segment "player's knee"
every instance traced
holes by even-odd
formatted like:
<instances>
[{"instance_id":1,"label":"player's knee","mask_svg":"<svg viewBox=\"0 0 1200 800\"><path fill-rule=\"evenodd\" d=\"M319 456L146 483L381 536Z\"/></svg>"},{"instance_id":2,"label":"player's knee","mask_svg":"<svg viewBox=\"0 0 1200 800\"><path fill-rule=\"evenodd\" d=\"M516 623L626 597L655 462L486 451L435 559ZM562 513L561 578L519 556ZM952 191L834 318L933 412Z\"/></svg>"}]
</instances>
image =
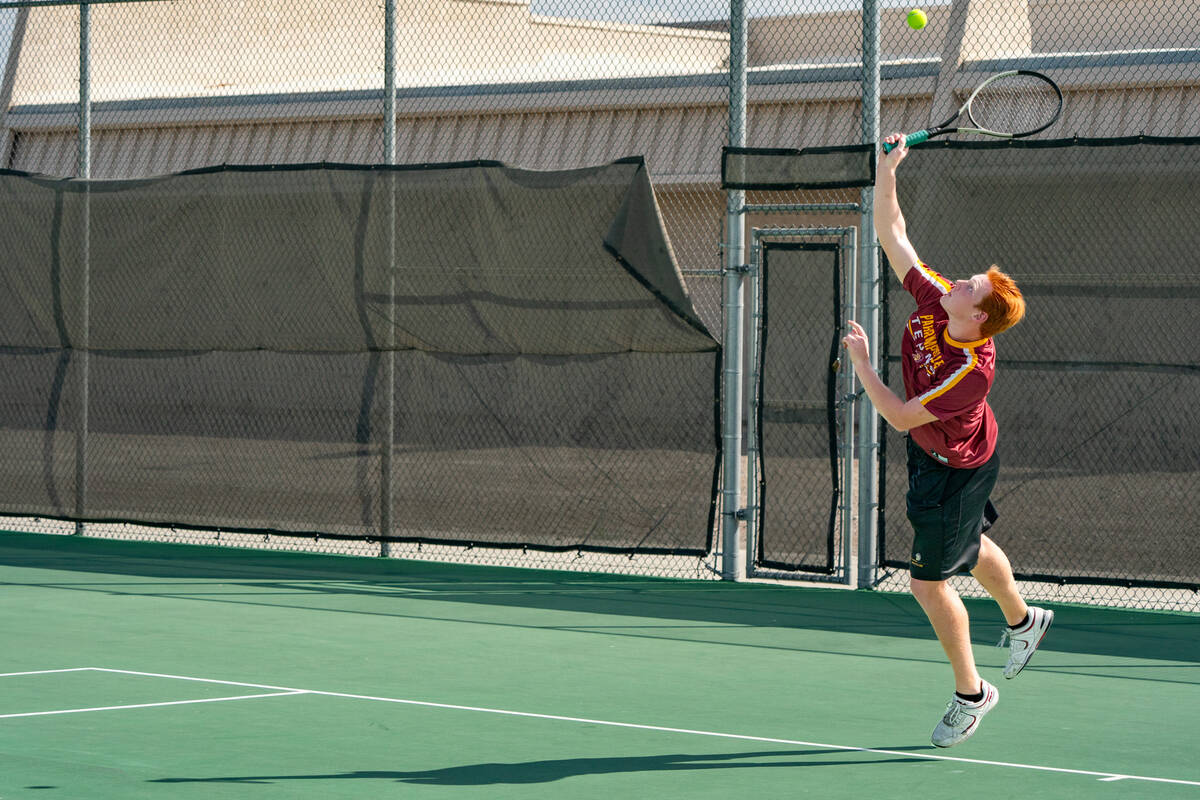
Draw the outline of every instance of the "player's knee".
<instances>
[{"instance_id":1,"label":"player's knee","mask_svg":"<svg viewBox=\"0 0 1200 800\"><path fill-rule=\"evenodd\" d=\"M1002 564L1007 562L1007 558L997 544L986 535L981 535L978 557L976 564L972 569L973 573L982 567L986 569L994 565Z\"/></svg>"},{"instance_id":2,"label":"player's knee","mask_svg":"<svg viewBox=\"0 0 1200 800\"><path fill-rule=\"evenodd\" d=\"M919 601L925 598L933 597L945 591L946 585L944 581L938 580L927 580L915 577L910 574L910 591Z\"/></svg>"}]
</instances>

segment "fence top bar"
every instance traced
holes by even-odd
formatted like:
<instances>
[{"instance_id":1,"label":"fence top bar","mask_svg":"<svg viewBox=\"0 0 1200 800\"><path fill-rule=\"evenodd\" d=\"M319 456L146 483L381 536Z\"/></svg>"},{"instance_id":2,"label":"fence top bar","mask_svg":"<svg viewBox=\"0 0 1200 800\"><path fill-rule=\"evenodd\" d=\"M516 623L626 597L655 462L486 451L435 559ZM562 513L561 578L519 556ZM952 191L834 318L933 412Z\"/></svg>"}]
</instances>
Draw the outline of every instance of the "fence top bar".
<instances>
[{"instance_id":1,"label":"fence top bar","mask_svg":"<svg viewBox=\"0 0 1200 800\"><path fill-rule=\"evenodd\" d=\"M857 203L799 203L795 204L748 204L743 207L742 211L746 213L775 213L798 212L860 212L861 206Z\"/></svg>"},{"instance_id":2,"label":"fence top bar","mask_svg":"<svg viewBox=\"0 0 1200 800\"><path fill-rule=\"evenodd\" d=\"M845 236L858 229L852 227L811 227L807 228L752 228L752 234L755 240L775 236L782 237L805 236L823 236L838 235Z\"/></svg>"},{"instance_id":3,"label":"fence top bar","mask_svg":"<svg viewBox=\"0 0 1200 800\"><path fill-rule=\"evenodd\" d=\"M171 2L171 0L0 0L0 10L52 6L72 6L95 5L113 3L152 2Z\"/></svg>"}]
</instances>

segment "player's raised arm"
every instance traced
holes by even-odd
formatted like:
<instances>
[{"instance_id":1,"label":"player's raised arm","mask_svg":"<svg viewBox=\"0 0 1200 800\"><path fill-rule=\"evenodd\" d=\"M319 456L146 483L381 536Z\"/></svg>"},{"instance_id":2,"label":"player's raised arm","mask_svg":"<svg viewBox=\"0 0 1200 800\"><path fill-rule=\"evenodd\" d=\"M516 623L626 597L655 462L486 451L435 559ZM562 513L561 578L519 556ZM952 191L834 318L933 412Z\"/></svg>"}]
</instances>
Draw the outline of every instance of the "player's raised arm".
<instances>
[{"instance_id":1,"label":"player's raised arm","mask_svg":"<svg viewBox=\"0 0 1200 800\"><path fill-rule=\"evenodd\" d=\"M905 221L898 202L896 182L896 169L908 152L908 148L903 144L903 134L894 133L886 137L884 141L896 145L889 153L880 155L877 169L874 198L874 221L876 234L898 279L902 282L907 272L918 260L917 254L907 236Z\"/></svg>"}]
</instances>

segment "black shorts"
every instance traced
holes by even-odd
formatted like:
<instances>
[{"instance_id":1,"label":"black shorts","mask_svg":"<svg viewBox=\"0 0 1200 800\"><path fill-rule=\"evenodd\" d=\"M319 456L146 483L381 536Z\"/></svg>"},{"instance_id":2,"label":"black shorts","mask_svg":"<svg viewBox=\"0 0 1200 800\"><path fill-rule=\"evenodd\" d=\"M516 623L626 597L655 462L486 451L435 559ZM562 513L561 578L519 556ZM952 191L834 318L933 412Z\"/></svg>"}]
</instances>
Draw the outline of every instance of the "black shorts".
<instances>
[{"instance_id":1,"label":"black shorts","mask_svg":"<svg viewBox=\"0 0 1200 800\"><path fill-rule=\"evenodd\" d=\"M961 572L971 571L977 563L982 532L989 529L998 515L989 498L999 471L999 459L995 454L981 467L966 469L951 467L934 460L908 437L908 460L909 488L907 496L907 516L915 531L909 569L913 578L938 582Z\"/></svg>"}]
</instances>

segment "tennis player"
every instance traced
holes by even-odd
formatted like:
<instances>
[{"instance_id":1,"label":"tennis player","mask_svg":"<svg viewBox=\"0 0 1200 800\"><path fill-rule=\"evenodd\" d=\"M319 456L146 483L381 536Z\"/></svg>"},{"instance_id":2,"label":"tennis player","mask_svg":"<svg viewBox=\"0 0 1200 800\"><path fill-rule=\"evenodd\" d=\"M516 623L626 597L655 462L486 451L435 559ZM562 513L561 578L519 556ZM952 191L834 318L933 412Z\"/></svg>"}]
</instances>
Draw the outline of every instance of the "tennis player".
<instances>
[{"instance_id":1,"label":"tennis player","mask_svg":"<svg viewBox=\"0 0 1200 800\"><path fill-rule=\"evenodd\" d=\"M1053 619L1053 611L1028 606L1018 591L1007 556L985 533L998 516L989 498L1000 466L996 454L997 424L986 398L993 382L995 362L993 337L1020 321L1026 306L1016 283L996 267L962 280L950 281L921 261L909 239L897 197L896 170L908 153L901 134L892 134L884 140L897 146L888 154L880 154L875 187L874 216L877 236L898 278L915 299L918 307L907 321L901 348L906 399L901 399L884 384L869 362L869 344L862 328L853 320L844 342L858 377L879 414L895 429L908 433L907 450L909 482L906 511L914 531L910 568L912 593L926 613L953 669L956 691L932 736L932 744L947 748L975 734L982 718L997 704L998 690L979 675L972 651L967 610L948 578L969 571L998 604L1008 624L1004 637L1011 645L1003 677L1010 679L1020 673L1038 647Z\"/></svg>"}]
</instances>

